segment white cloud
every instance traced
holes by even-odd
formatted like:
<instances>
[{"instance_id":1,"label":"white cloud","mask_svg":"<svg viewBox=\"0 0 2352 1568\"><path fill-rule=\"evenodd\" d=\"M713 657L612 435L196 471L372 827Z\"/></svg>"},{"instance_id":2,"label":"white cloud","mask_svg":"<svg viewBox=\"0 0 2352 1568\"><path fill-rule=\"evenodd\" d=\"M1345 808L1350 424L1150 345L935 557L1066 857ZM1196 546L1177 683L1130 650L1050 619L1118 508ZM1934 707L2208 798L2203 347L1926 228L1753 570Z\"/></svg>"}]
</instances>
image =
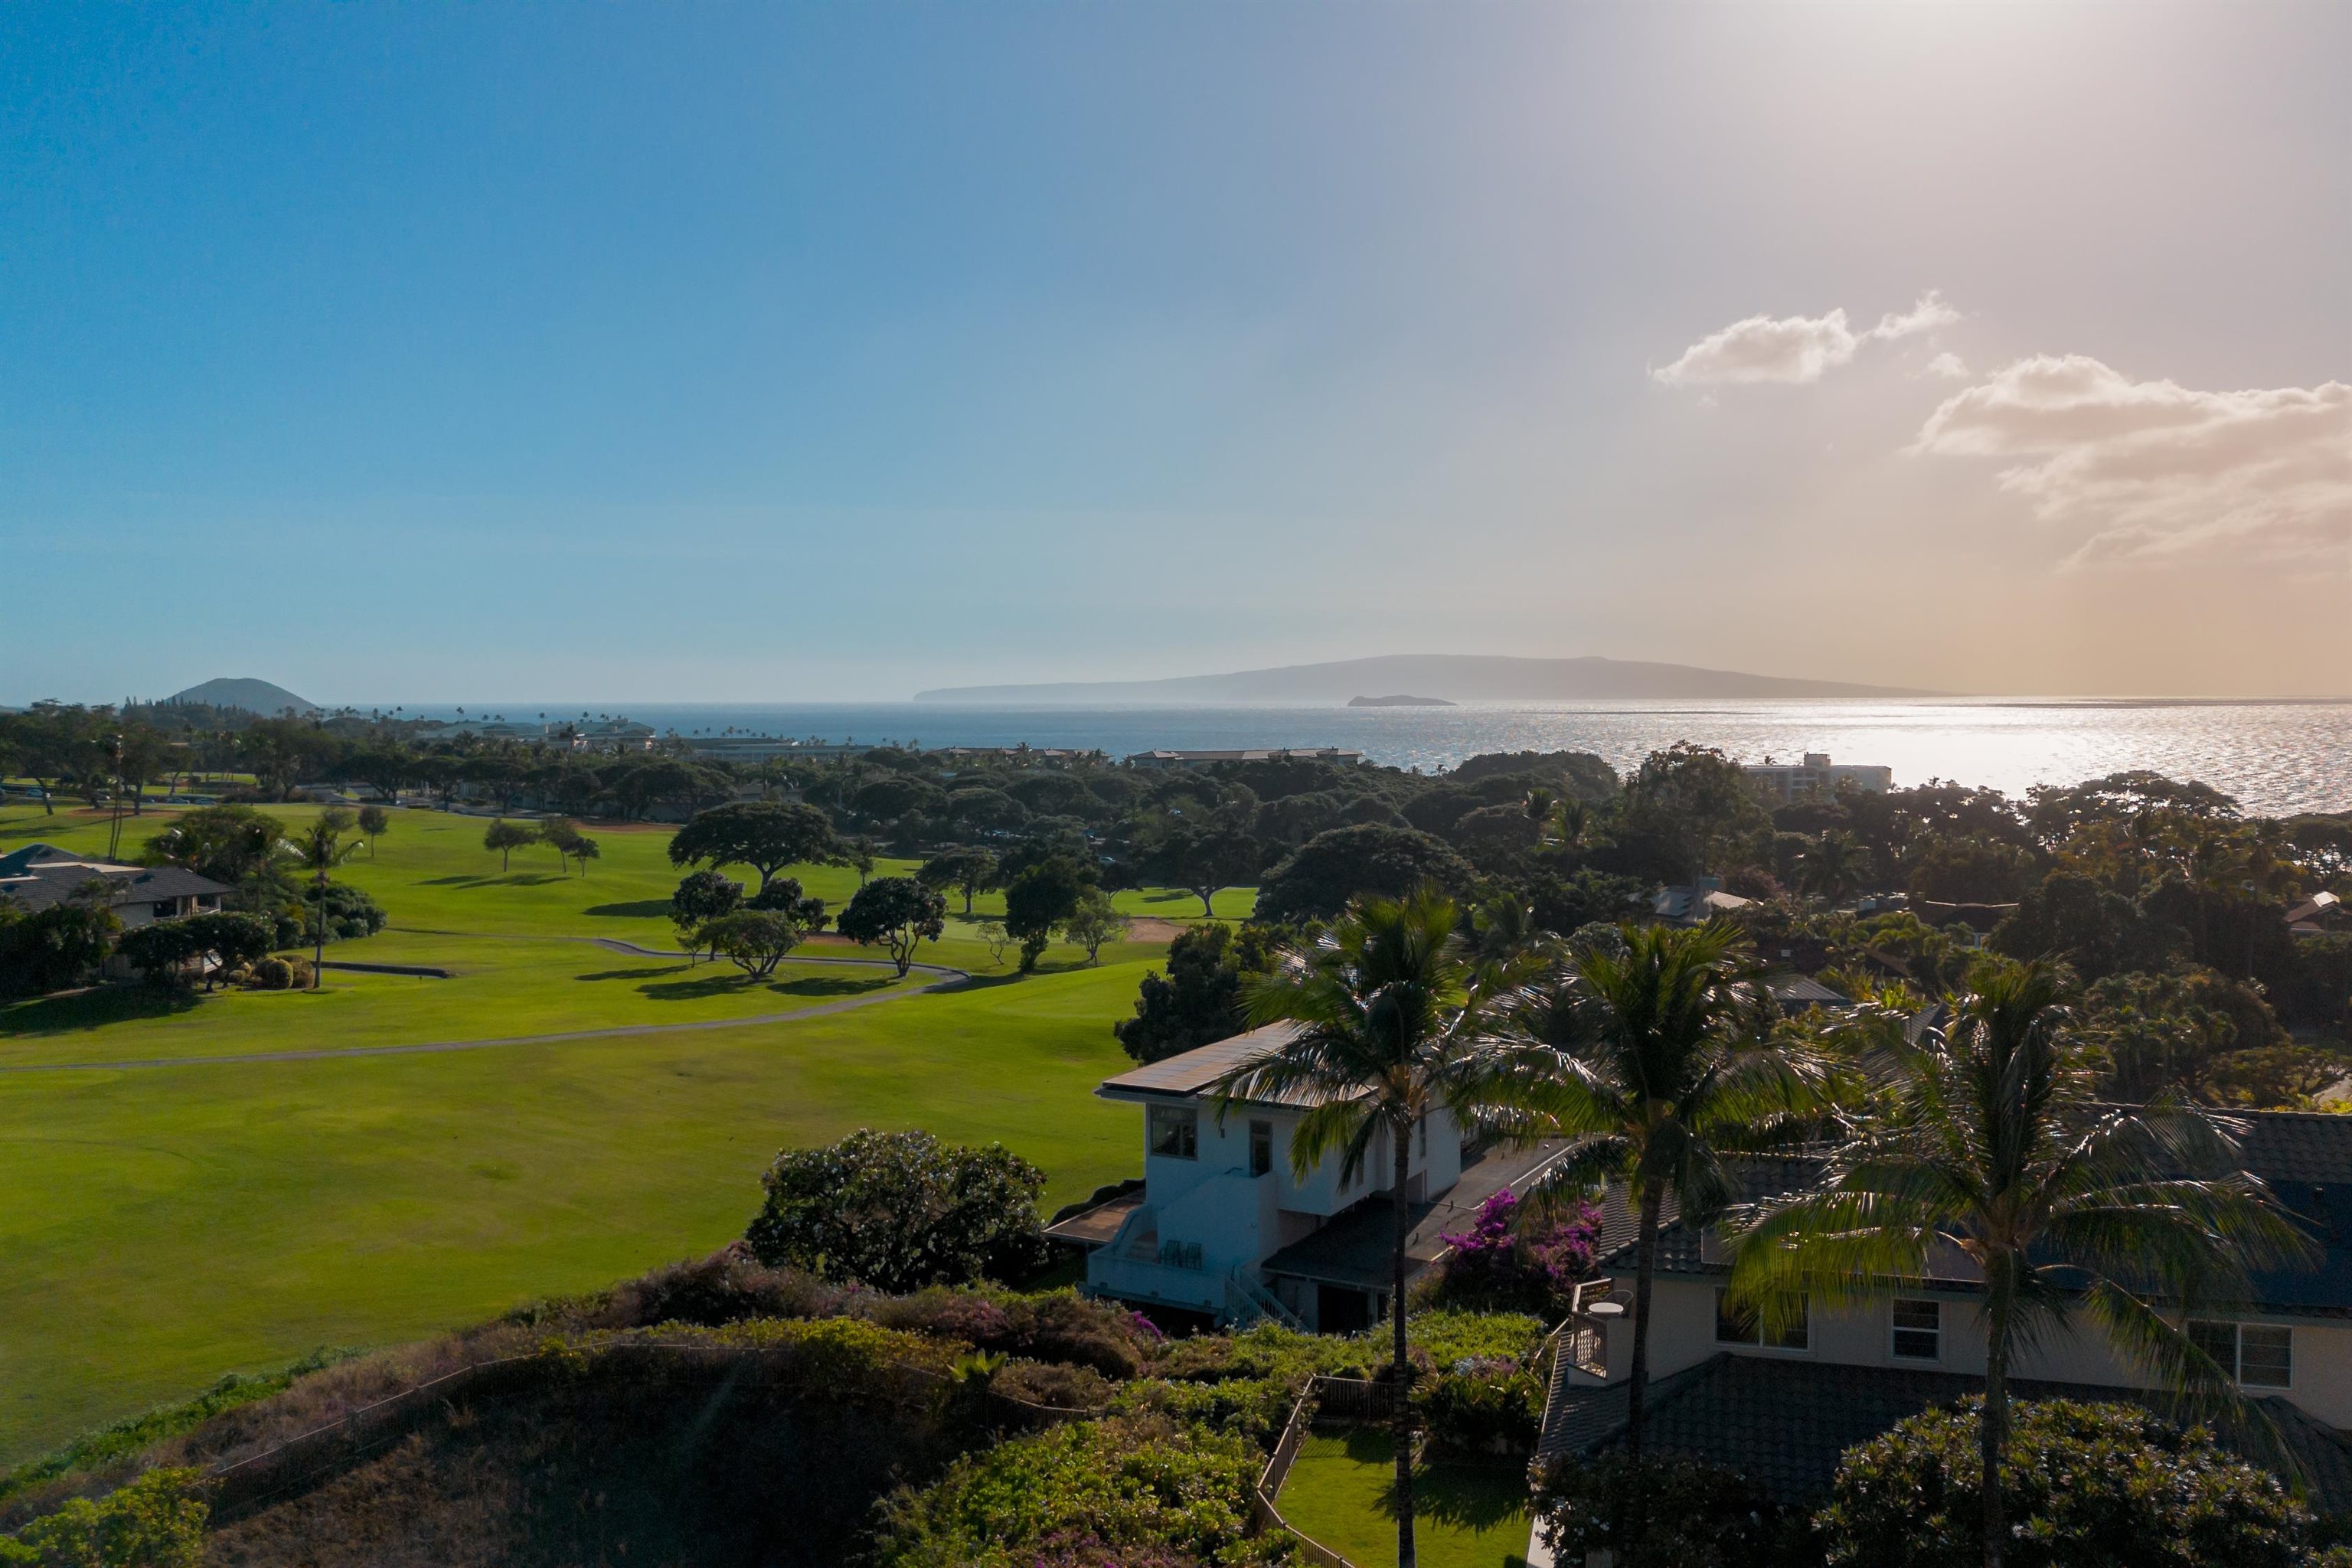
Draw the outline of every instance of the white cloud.
<instances>
[{"instance_id":1,"label":"white cloud","mask_svg":"<svg viewBox=\"0 0 2352 1568\"><path fill-rule=\"evenodd\" d=\"M1858 344L1843 310L1833 310L1820 318L1795 317L1776 319L1759 315L1742 320L1689 346L1675 363L1651 373L1658 382L1675 386L1764 383L1807 384L1818 381L1826 369L1850 362Z\"/></svg>"},{"instance_id":2,"label":"white cloud","mask_svg":"<svg viewBox=\"0 0 2352 1568\"><path fill-rule=\"evenodd\" d=\"M1673 387L1748 384L1806 384L1818 382L1827 370L1851 363L1860 344L1872 341L1892 341L1932 331L1959 321L1959 314L1931 289L1907 312L1885 314L1875 326L1857 335L1841 307L1818 317L1773 318L1760 314L1741 320L1690 345L1673 363L1651 372L1653 379Z\"/></svg>"},{"instance_id":3,"label":"white cloud","mask_svg":"<svg viewBox=\"0 0 2352 1568\"><path fill-rule=\"evenodd\" d=\"M1894 341L1958 323L1960 314L1944 300L1937 290L1930 289L1921 296L1911 310L1900 315L1889 312L1864 336L1885 341Z\"/></svg>"},{"instance_id":4,"label":"white cloud","mask_svg":"<svg viewBox=\"0 0 2352 1568\"><path fill-rule=\"evenodd\" d=\"M1929 378L1952 380L1968 378L1970 374L1965 363L1955 353L1944 351L1930 360L1916 374L1917 378Z\"/></svg>"},{"instance_id":5,"label":"white cloud","mask_svg":"<svg viewBox=\"0 0 2352 1568\"><path fill-rule=\"evenodd\" d=\"M2157 560L2218 552L2273 559L2326 556L2352 544L2352 386L2335 381L2315 387L2201 393L2168 381L2136 381L2093 358L2072 354L2021 360L1948 399L1927 418L1912 453L2013 459L1998 476L2002 488L2029 500L2042 519L2092 528L2073 561Z\"/></svg>"}]
</instances>

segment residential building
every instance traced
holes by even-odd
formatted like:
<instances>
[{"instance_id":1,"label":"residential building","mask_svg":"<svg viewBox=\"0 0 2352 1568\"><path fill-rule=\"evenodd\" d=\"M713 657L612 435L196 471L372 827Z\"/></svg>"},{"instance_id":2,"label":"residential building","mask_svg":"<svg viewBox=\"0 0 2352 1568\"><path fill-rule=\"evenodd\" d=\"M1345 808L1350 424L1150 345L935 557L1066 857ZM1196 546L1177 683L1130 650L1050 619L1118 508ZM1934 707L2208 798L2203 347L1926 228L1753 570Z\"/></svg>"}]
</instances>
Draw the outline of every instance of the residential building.
<instances>
[{"instance_id":1,"label":"residential building","mask_svg":"<svg viewBox=\"0 0 2352 1568\"><path fill-rule=\"evenodd\" d=\"M1359 1330L1385 1316L1392 1286L1393 1158L1385 1132L1376 1136L1361 1169L1343 1178L1339 1155L1326 1155L1302 1179L1291 1168L1290 1149L1300 1118L1318 1102L1297 1095L1219 1105L1215 1086L1239 1065L1284 1043L1294 1026L1275 1025L1116 1075L1095 1091L1103 1099L1142 1108L1143 1184L1055 1223L1047 1236L1086 1248L1088 1292L1230 1322L1269 1317L1325 1332ZM1452 1116L1437 1110L1415 1128L1408 1158L1409 1279L1437 1262L1451 1249L1443 1237L1467 1231L1477 1206L1498 1189L1524 1184L1560 1152L1558 1142L1517 1152L1470 1150Z\"/></svg>"},{"instance_id":2,"label":"residential building","mask_svg":"<svg viewBox=\"0 0 2352 1568\"><path fill-rule=\"evenodd\" d=\"M0 857L0 895L30 912L68 901L92 879L103 880L110 889L110 908L126 929L220 909L222 899L233 889L212 879L175 867L141 867L68 851L37 842Z\"/></svg>"},{"instance_id":3,"label":"residential building","mask_svg":"<svg viewBox=\"0 0 2352 1568\"><path fill-rule=\"evenodd\" d=\"M1363 757L1360 752L1328 747L1215 750L1179 750L1162 749L1129 755L1126 760L1129 766L1149 770L1169 770L1201 767L1221 763L1241 763L1282 760L1320 761L1348 767L1361 763Z\"/></svg>"},{"instance_id":4,"label":"residential building","mask_svg":"<svg viewBox=\"0 0 2352 1568\"><path fill-rule=\"evenodd\" d=\"M1827 753L1806 752L1800 763L1778 763L1769 757L1761 763L1742 764L1751 786L1770 804L1778 805L1812 798L1830 799L1840 785L1849 784L1866 793L1885 794L1892 788L1892 769L1886 766L1865 764L1834 764Z\"/></svg>"},{"instance_id":5,"label":"residential building","mask_svg":"<svg viewBox=\"0 0 2352 1568\"><path fill-rule=\"evenodd\" d=\"M1670 1220L1660 1238L1653 1300L1648 1442L1748 1472L1786 1501L1800 1501L1825 1489L1841 1452L1907 1415L1980 1389L1984 1366L1981 1276L1956 1248L1935 1259L1926 1281L1857 1307L1811 1306L1796 1327L1770 1333L1725 1306L1730 1256L1720 1234ZM2325 1247L2316 1264L2257 1274L2245 1307L2191 1319L2187 1328L2266 1412L2335 1509L2352 1506L2352 1118L2316 1113L2249 1112L2242 1159ZM1578 1320L1575 1345L1553 1387L1544 1441L1548 1453L1585 1451L1615 1442L1622 1435L1633 1340L1620 1289L1601 1310ZM2164 1408L2165 1387L2082 1320L2072 1331L2018 1347L2012 1370L2016 1397L2136 1401ZM1751 1158L1738 1167L1743 1200L1804 1188L1821 1169L1811 1157ZM1622 1288L1632 1274L1631 1228L1622 1201L1612 1205L1602 1267Z\"/></svg>"},{"instance_id":6,"label":"residential building","mask_svg":"<svg viewBox=\"0 0 2352 1568\"><path fill-rule=\"evenodd\" d=\"M1723 890L1720 878L1702 875L1688 884L1663 888L1652 900L1652 914L1660 922L1679 926L1695 926L1752 903L1752 900Z\"/></svg>"}]
</instances>

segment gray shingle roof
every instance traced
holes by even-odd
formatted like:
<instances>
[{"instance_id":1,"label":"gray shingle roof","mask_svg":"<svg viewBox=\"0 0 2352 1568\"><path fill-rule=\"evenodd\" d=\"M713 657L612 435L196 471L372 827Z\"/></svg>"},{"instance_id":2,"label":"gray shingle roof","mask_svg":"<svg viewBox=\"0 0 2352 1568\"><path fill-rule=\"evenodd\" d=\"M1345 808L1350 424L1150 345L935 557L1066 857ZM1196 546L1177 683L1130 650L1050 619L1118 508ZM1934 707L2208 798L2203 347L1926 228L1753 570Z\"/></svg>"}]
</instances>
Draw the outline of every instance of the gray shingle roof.
<instances>
[{"instance_id":1,"label":"gray shingle roof","mask_svg":"<svg viewBox=\"0 0 2352 1568\"><path fill-rule=\"evenodd\" d=\"M2305 1220L2325 1251L2316 1265L2260 1271L2250 1276L2253 1304L2273 1311L2352 1317L2352 1117L2327 1113L2255 1111L2228 1113L2245 1127L2240 1152L2245 1169L2267 1184L2278 1203ZM1733 1165L1738 1204L1801 1190L1817 1177L1822 1163L1817 1156L1745 1156ZM1657 1268L1663 1273L1696 1274L1721 1268L1704 1259L1702 1234L1670 1216L1660 1231ZM1633 1268L1632 1223L1620 1205L1607 1214L1599 1268L1622 1274Z\"/></svg>"},{"instance_id":2,"label":"gray shingle roof","mask_svg":"<svg viewBox=\"0 0 2352 1568\"><path fill-rule=\"evenodd\" d=\"M1781 1503L1801 1503L1826 1492L1843 1453L1912 1415L1981 1391L1981 1379L1957 1373L1847 1365L1724 1352L1650 1386L1646 1440L1655 1449L1686 1454L1751 1476ZM2330 1512L2352 1509L2352 1444L2282 1398L2260 1402L2304 1470L2315 1504ZM1545 1454L1584 1453L1616 1442L1623 1433L1627 1384L1623 1380L1608 1387L1561 1389L1546 1423ZM2161 1394L2096 1385L2011 1381L2016 1398L2134 1403L2168 1416L2168 1400ZM2223 1438L2256 1464L2265 1464L2260 1447L2239 1433Z\"/></svg>"}]
</instances>

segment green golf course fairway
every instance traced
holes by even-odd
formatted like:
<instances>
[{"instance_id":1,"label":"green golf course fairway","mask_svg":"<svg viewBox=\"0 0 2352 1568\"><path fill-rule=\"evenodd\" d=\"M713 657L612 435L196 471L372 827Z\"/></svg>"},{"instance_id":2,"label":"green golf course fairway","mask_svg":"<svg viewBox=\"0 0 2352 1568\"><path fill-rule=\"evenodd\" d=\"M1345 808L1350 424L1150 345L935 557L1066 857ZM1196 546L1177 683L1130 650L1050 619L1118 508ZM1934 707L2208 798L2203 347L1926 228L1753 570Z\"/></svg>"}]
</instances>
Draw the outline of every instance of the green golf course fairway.
<instances>
[{"instance_id":1,"label":"green golf course fairway","mask_svg":"<svg viewBox=\"0 0 2352 1568\"><path fill-rule=\"evenodd\" d=\"M330 959L440 964L457 972L450 981L330 972L322 994L225 992L170 1005L125 988L0 1007L0 1467L23 1461L93 1426L197 1392L226 1373L278 1365L323 1345L394 1342L474 1321L532 1297L587 1289L726 1243L757 1209L759 1174L780 1145L825 1141L861 1125L925 1128L954 1142L1002 1141L1047 1171L1052 1205L1139 1167L1139 1127L1089 1090L1126 1061L1110 1034L1161 943L1107 948L1099 969L1058 943L1035 976L982 975L961 991L911 994L932 977L834 963L788 966L762 984L721 966L620 953L586 940L602 935L663 949L677 940L658 909L678 876L663 853L667 830L593 828L605 853L587 878L559 876L547 851L522 851L506 876L479 844L483 820L400 811L371 865L364 850L342 872L385 905L392 923L379 937L329 946ZM110 1068L72 1064L487 1039L790 1013L877 994L887 1000L774 1023L401 1054ZM0 851L36 840L102 850L102 813L0 812ZM960 922L919 960L987 971L987 948ZM855 872L818 868L802 879L837 906L856 888ZM1123 894L1127 907L1167 919L1190 895ZM123 831L126 855L167 819L152 809ZM876 950L812 943L809 956L875 958Z\"/></svg>"}]
</instances>

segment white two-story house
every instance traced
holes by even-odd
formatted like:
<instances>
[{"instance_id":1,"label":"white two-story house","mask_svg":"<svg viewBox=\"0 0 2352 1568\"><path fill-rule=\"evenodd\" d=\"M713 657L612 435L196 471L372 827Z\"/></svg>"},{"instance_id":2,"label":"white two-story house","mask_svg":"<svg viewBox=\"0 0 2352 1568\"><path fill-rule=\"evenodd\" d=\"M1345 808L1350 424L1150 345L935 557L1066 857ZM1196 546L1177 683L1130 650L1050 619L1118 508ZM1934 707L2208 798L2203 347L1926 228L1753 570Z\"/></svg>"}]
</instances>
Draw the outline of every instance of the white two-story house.
<instances>
[{"instance_id":1,"label":"white two-story house","mask_svg":"<svg viewBox=\"0 0 2352 1568\"><path fill-rule=\"evenodd\" d=\"M1088 1292L1229 1322L1267 1317L1326 1331L1357 1331L1386 1316L1391 1289L1393 1156L1385 1131L1377 1135L1362 1166L1343 1182L1339 1155L1326 1155L1301 1179L1291 1169L1290 1140L1311 1102L1285 1098L1218 1105L1215 1088L1235 1067L1280 1045L1292 1026L1275 1025L1118 1074L1097 1087L1098 1097L1141 1108L1143 1184L1056 1222L1047 1236L1086 1248ZM1449 1250L1442 1237L1466 1231L1478 1205L1500 1188L1525 1183L1559 1151L1557 1143L1517 1152L1465 1152L1464 1131L1440 1110L1416 1125L1409 1155L1409 1274L1427 1268Z\"/></svg>"}]
</instances>

